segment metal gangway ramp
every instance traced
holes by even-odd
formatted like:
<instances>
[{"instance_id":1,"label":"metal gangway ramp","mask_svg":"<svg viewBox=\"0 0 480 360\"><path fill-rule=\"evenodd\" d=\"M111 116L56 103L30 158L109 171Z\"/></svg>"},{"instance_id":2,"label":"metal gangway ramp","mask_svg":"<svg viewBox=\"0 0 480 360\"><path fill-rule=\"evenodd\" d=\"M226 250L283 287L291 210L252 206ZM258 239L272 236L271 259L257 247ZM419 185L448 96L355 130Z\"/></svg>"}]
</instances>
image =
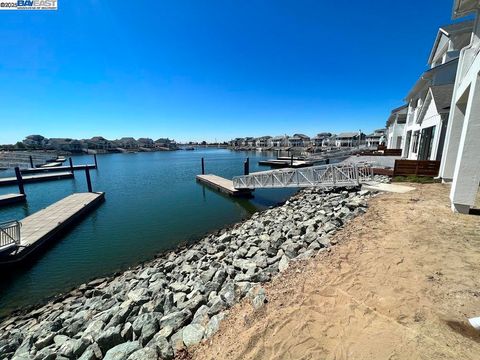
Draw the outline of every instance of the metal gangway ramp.
<instances>
[{"instance_id":1,"label":"metal gangway ramp","mask_svg":"<svg viewBox=\"0 0 480 360\"><path fill-rule=\"evenodd\" d=\"M359 164L347 163L345 164L338 164L315 166L306 168L292 169L292 168L253 173L249 175L239 176L233 178L233 185L235 189L283 188L294 187L319 187L328 188L358 186L373 180L373 169L371 164Z\"/></svg>"}]
</instances>

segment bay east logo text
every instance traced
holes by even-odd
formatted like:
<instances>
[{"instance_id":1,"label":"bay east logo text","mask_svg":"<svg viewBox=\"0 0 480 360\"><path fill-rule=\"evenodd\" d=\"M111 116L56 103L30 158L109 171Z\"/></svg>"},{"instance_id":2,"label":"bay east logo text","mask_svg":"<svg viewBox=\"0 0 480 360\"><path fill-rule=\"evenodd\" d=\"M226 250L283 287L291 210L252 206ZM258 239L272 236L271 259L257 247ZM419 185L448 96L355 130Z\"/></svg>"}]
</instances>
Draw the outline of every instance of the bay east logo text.
<instances>
[{"instance_id":1,"label":"bay east logo text","mask_svg":"<svg viewBox=\"0 0 480 360\"><path fill-rule=\"evenodd\" d=\"M0 2L0 10L57 10L57 0L19 0L15 1L8 1Z\"/></svg>"}]
</instances>

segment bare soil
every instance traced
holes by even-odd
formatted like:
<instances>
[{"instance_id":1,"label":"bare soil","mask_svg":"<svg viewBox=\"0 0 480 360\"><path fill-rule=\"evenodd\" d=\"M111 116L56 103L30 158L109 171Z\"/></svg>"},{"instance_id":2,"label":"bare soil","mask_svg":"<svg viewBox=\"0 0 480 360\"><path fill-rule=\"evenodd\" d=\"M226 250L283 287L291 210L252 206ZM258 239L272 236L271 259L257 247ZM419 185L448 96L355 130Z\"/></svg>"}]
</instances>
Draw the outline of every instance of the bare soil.
<instances>
[{"instance_id":1,"label":"bare soil","mask_svg":"<svg viewBox=\"0 0 480 360\"><path fill-rule=\"evenodd\" d=\"M471 328L467 321L469 317L480 316L480 216L455 214L451 212L448 198L449 186L441 184L414 184L417 190L404 194L383 194L371 200L369 209L366 214L353 220L334 237L339 244L307 261L291 263L287 271L266 286L268 303L256 312L247 300L233 308L217 334L210 340L196 348L190 355L196 360L205 359L388 359L392 360L409 359L480 359L480 334Z\"/></svg>"}]
</instances>

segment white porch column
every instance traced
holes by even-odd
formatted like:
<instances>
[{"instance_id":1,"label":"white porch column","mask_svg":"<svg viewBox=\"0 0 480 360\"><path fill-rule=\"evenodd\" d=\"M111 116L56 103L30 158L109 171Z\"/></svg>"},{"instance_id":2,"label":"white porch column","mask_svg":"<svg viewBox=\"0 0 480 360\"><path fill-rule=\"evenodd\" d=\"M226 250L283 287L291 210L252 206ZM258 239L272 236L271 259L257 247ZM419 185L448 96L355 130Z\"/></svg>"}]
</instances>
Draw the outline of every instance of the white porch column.
<instances>
[{"instance_id":1,"label":"white porch column","mask_svg":"<svg viewBox=\"0 0 480 360\"><path fill-rule=\"evenodd\" d=\"M451 181L454 176L455 165L457 158L464 120L465 115L457 101L451 109L447 126L447 132L441 161L440 172L440 177L444 180Z\"/></svg>"},{"instance_id":2,"label":"white porch column","mask_svg":"<svg viewBox=\"0 0 480 360\"><path fill-rule=\"evenodd\" d=\"M462 213L468 213L470 208L474 204L478 190L480 181L480 84L480 76L477 73L472 80L470 87L460 140L450 196L452 203L452 209Z\"/></svg>"}]
</instances>

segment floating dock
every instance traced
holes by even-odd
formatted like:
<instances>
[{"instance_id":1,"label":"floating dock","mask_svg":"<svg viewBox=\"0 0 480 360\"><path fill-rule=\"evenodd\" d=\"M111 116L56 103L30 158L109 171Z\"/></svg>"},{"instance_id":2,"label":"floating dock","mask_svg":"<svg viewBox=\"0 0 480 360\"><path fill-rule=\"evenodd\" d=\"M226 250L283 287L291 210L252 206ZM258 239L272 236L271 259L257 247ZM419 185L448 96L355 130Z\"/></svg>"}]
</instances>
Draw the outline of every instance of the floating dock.
<instances>
[{"instance_id":1,"label":"floating dock","mask_svg":"<svg viewBox=\"0 0 480 360\"><path fill-rule=\"evenodd\" d=\"M205 175L197 175L196 178L197 182L204 184L211 188L215 190L233 197L251 197L252 195L251 193L252 191L248 189L242 190L235 189L233 185L233 181L221 177L216 175L210 174Z\"/></svg>"},{"instance_id":2,"label":"floating dock","mask_svg":"<svg viewBox=\"0 0 480 360\"><path fill-rule=\"evenodd\" d=\"M69 196L21 220L20 239L18 246L13 247L11 251L7 252L0 256L0 265L5 265L19 262L35 252L42 246L56 238L61 232L70 229L73 223L90 211L104 200L104 192L92 192L90 193L76 193Z\"/></svg>"},{"instance_id":3,"label":"floating dock","mask_svg":"<svg viewBox=\"0 0 480 360\"><path fill-rule=\"evenodd\" d=\"M62 163L60 162L49 162L46 164L39 167L44 168L52 168L57 167L62 165Z\"/></svg>"},{"instance_id":4,"label":"floating dock","mask_svg":"<svg viewBox=\"0 0 480 360\"><path fill-rule=\"evenodd\" d=\"M87 168L90 169L95 169L97 168L95 164L87 164L83 165L74 165L71 167L67 165L67 166L44 167L36 168L32 168L22 169L21 172L23 174L46 173L47 172L66 172L84 170Z\"/></svg>"},{"instance_id":5,"label":"floating dock","mask_svg":"<svg viewBox=\"0 0 480 360\"><path fill-rule=\"evenodd\" d=\"M0 206L8 205L13 203L25 201L26 200L26 196L23 194L3 194L5 195L0 195Z\"/></svg>"},{"instance_id":6,"label":"floating dock","mask_svg":"<svg viewBox=\"0 0 480 360\"><path fill-rule=\"evenodd\" d=\"M72 178L74 176L72 172L61 172L57 173L50 174L50 173L43 174L27 175L22 177L24 183L29 183L45 181ZM4 186L13 185L17 184L17 177L8 177L6 178L0 178L0 186Z\"/></svg>"},{"instance_id":7,"label":"floating dock","mask_svg":"<svg viewBox=\"0 0 480 360\"><path fill-rule=\"evenodd\" d=\"M310 161L300 160L294 160L292 165L291 160L287 160L271 159L272 160L267 160L259 161L258 164L262 166L269 166L275 168L287 168L285 167L294 168L299 168L313 166L314 162Z\"/></svg>"}]
</instances>

